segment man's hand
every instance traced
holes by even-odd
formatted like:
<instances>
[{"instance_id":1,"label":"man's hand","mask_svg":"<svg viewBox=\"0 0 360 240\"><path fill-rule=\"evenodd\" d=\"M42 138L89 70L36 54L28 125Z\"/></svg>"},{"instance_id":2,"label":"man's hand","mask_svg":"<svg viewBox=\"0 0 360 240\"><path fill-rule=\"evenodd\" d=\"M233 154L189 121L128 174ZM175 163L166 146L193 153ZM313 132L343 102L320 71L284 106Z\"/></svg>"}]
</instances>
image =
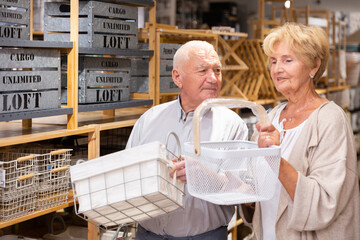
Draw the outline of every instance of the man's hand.
<instances>
[{"instance_id":1,"label":"man's hand","mask_svg":"<svg viewBox=\"0 0 360 240\"><path fill-rule=\"evenodd\" d=\"M186 179L186 175L185 164L184 158L185 157L181 156L181 161L178 161L177 157L172 160L174 163L172 167L172 169L170 173L170 177L173 178L174 176L175 170L176 172L176 178L180 180L184 183L186 184L187 183Z\"/></svg>"},{"instance_id":2,"label":"man's hand","mask_svg":"<svg viewBox=\"0 0 360 240\"><path fill-rule=\"evenodd\" d=\"M222 189L222 191L227 192L237 192L246 193L251 195L255 194L253 183L252 181L248 183L247 184L244 180L230 172L231 171L225 171L226 181Z\"/></svg>"}]
</instances>

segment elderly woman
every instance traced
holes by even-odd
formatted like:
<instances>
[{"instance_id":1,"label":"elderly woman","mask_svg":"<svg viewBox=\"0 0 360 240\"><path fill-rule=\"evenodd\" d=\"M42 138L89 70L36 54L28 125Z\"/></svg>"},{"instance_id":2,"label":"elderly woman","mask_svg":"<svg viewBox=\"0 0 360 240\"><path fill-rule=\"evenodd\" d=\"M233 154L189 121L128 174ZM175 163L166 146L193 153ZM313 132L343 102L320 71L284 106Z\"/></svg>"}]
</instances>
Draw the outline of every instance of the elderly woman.
<instances>
[{"instance_id":1,"label":"elderly woman","mask_svg":"<svg viewBox=\"0 0 360 240\"><path fill-rule=\"evenodd\" d=\"M249 214L249 207L242 206L241 213L244 219L252 223L256 239L270 240L275 239L325 239L360 239L359 181L357 171L357 163L352 130L346 115L342 109L334 103L321 97L316 93L314 85L322 76L327 66L329 55L329 48L328 37L321 28L288 23L276 29L265 38L263 46L265 53L269 58L271 76L277 90L286 97L287 102L280 104L269 113L271 124L257 124L259 147L266 147L270 145L280 145L282 150L278 181L273 198L267 201L256 203L254 215Z\"/></svg>"}]
</instances>

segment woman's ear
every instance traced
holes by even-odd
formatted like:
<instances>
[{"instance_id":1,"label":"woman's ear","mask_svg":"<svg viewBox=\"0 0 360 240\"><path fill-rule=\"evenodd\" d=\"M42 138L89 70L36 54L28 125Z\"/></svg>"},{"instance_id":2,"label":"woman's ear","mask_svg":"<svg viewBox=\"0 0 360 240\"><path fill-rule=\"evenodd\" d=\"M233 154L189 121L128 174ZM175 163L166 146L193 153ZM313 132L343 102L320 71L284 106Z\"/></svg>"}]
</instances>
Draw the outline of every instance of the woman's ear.
<instances>
[{"instance_id":1,"label":"woman's ear","mask_svg":"<svg viewBox=\"0 0 360 240\"><path fill-rule=\"evenodd\" d=\"M174 82L179 88L180 90L182 87L181 75L178 69L174 68L173 67L172 74L172 78Z\"/></svg>"},{"instance_id":2,"label":"woman's ear","mask_svg":"<svg viewBox=\"0 0 360 240\"><path fill-rule=\"evenodd\" d=\"M315 76L315 75L318 71L320 67L321 63L321 60L318 58L317 57L316 63L316 67L315 68L311 70L310 75Z\"/></svg>"}]
</instances>

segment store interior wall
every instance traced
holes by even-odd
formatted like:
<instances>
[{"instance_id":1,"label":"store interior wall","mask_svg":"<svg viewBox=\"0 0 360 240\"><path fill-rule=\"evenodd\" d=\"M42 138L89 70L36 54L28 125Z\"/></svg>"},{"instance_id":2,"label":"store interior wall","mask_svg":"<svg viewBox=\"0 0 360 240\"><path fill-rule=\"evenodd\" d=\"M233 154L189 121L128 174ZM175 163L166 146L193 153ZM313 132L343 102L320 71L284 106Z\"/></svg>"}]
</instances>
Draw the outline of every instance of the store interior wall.
<instances>
[{"instance_id":1,"label":"store interior wall","mask_svg":"<svg viewBox=\"0 0 360 240\"><path fill-rule=\"evenodd\" d=\"M194 0L176 0L177 5L186 4L198 5L196 15L198 19L194 19L194 22L198 22L199 24L195 26L188 26L177 21L177 25L180 28L203 28L212 27L207 24L202 22L206 18L211 20L209 22L215 23L218 25L231 25L238 32L245 32L252 36L252 20L257 18L258 4L258 0L208 0L204 1ZM293 0L295 6L304 6L308 3L311 10L327 10L337 12L338 19L350 22L348 29L348 36L360 30L360 0ZM44 2L53 1L64 1L62 0L33 0L34 6L34 31L43 31L43 6ZM139 27L143 27L148 15L144 9L140 9L139 14ZM220 14L214 14L210 8L212 4L217 11L224 11ZM271 16L271 7L269 7L266 12L266 16ZM222 4L219 10L217 3ZM229 14L232 18L232 20L228 21ZM225 8L229 5L228 9ZM234 17L237 19L234 21Z\"/></svg>"},{"instance_id":2,"label":"store interior wall","mask_svg":"<svg viewBox=\"0 0 360 240\"><path fill-rule=\"evenodd\" d=\"M257 19L258 9L258 0L215 0L199 1L177 0L177 5L183 5L187 3L192 5L196 4L200 5L196 8L202 11L190 16L198 19L193 19L193 22L201 23L195 28L209 28L215 25L220 26L232 26L236 32L247 32L251 38L252 34L253 19ZM340 1L336 0L293 0L294 6L304 6L308 4L311 10L328 10L332 12L336 12L336 16L337 20L345 21L348 25L348 36L360 30L360 0L344 0ZM271 14L271 4L278 6L284 3L277 3L265 3L269 5L269 8L265 7L265 16L270 18ZM194 28L194 26L188 27L187 24L180 23L176 25L180 28ZM189 21L189 15L185 18ZM236 19L234 22L234 16Z\"/></svg>"}]
</instances>

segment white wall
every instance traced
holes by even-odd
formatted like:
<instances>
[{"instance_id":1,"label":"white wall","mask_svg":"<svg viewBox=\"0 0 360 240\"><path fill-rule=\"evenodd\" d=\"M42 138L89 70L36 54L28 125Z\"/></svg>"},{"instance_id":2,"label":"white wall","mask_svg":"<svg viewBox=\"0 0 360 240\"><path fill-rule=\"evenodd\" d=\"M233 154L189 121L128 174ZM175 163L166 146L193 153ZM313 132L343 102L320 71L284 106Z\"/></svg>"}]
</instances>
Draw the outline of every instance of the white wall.
<instances>
[{"instance_id":1,"label":"white wall","mask_svg":"<svg viewBox=\"0 0 360 240\"><path fill-rule=\"evenodd\" d=\"M334 11L355 12L360 12L360 1L358 0L294 0L294 4L296 7L296 5L300 6L302 5L309 4L311 10L329 10Z\"/></svg>"},{"instance_id":2,"label":"white wall","mask_svg":"<svg viewBox=\"0 0 360 240\"><path fill-rule=\"evenodd\" d=\"M356 12L360 12L360 0L293 0L295 6L304 6L307 4L309 4L311 10L324 10L339 11ZM250 9L257 10L257 0L209 0L207 1L211 1L222 2L220 1L228 2L228 1L241 3L242 4L247 4L249 8Z\"/></svg>"},{"instance_id":3,"label":"white wall","mask_svg":"<svg viewBox=\"0 0 360 240\"><path fill-rule=\"evenodd\" d=\"M327 10L337 12L337 16L341 16L347 19L340 19L345 20L348 24L348 33L351 34L355 32L360 29L360 21L358 20L360 17L360 0L293 0L295 6L304 6L309 3L310 10ZM252 19L256 18L258 10L258 0L207 0L207 2L237 2L239 7L246 6L246 10L248 22ZM267 7L265 15L271 17L271 7ZM251 24L249 24L246 30L251 34Z\"/></svg>"}]
</instances>

